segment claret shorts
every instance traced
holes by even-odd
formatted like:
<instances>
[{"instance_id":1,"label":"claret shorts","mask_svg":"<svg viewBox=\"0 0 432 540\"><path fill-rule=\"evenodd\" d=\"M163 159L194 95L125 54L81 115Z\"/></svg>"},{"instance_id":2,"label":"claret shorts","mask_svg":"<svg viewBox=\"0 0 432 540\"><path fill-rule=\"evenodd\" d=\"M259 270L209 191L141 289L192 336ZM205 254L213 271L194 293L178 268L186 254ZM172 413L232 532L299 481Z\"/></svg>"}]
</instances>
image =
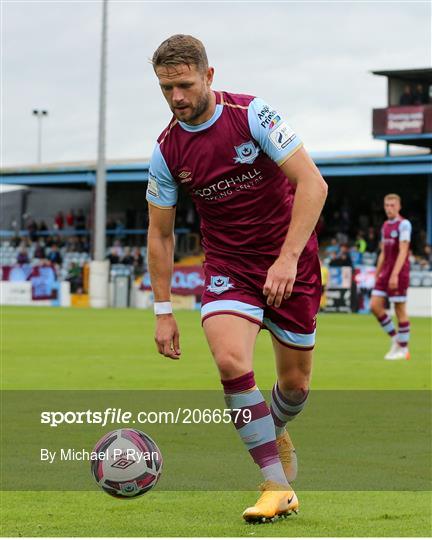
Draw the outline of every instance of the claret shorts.
<instances>
[{"instance_id":1,"label":"claret shorts","mask_svg":"<svg viewBox=\"0 0 432 540\"><path fill-rule=\"evenodd\" d=\"M406 302L407 297L407 293L409 285L409 273L400 272L399 276L397 289L390 289L388 285L390 276L382 273L380 275L377 279L374 288L372 292L372 296L377 296L386 297L391 302Z\"/></svg>"},{"instance_id":2,"label":"claret shorts","mask_svg":"<svg viewBox=\"0 0 432 540\"><path fill-rule=\"evenodd\" d=\"M296 279L291 296L287 300L283 300L280 307L267 306L263 290L268 268L271 262L258 268L255 265L248 268L247 264L236 263L231 259L225 263L218 261L208 261L204 262L205 288L202 298L201 316L203 323L207 318L220 314L232 314L249 320L270 331L273 336L282 344L291 348L303 350L310 350L314 348L316 331L316 316L319 310L321 294L321 273L318 255L312 254L306 259L299 259Z\"/></svg>"}]
</instances>

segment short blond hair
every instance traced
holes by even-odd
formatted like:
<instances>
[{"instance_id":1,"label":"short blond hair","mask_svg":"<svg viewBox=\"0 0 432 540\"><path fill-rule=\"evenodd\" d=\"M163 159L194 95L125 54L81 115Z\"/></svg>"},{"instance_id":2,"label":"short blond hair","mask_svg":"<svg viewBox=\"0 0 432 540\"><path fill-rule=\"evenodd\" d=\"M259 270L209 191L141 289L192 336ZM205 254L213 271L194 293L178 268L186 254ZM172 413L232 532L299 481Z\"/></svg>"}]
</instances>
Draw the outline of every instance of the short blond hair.
<instances>
[{"instance_id":1,"label":"short blond hair","mask_svg":"<svg viewBox=\"0 0 432 540\"><path fill-rule=\"evenodd\" d=\"M398 201L401 205L401 198L398 194L394 193L392 193L385 195L384 200L384 201L393 199Z\"/></svg>"},{"instance_id":2,"label":"short blond hair","mask_svg":"<svg viewBox=\"0 0 432 540\"><path fill-rule=\"evenodd\" d=\"M189 66L195 65L198 70L202 72L206 71L208 67L208 61L206 51L204 46L200 40L190 35L177 34L170 37L161 43L153 55L152 60L153 67L155 71L158 66L173 67L184 64Z\"/></svg>"}]
</instances>

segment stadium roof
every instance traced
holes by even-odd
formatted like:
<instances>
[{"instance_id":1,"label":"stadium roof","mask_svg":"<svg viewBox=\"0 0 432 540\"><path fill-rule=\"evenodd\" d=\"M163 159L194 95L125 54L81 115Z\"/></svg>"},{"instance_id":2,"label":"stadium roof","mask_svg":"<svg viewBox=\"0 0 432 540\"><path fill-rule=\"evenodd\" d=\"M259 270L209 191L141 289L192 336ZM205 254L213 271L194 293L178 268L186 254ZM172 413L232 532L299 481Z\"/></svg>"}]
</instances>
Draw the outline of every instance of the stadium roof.
<instances>
[{"instance_id":1,"label":"stadium roof","mask_svg":"<svg viewBox=\"0 0 432 540\"><path fill-rule=\"evenodd\" d=\"M17 173L27 173L32 172L36 173L52 171L58 172L62 170L81 170L96 169L98 163L94 160L81 160L83 161L63 162L57 162L36 164L24 165L8 166L0 168L0 174ZM131 158L129 159L124 159L106 160L106 164L109 169L119 166L124 167L129 165L134 166L141 163L148 163L149 159L147 158Z\"/></svg>"},{"instance_id":2,"label":"stadium roof","mask_svg":"<svg viewBox=\"0 0 432 540\"><path fill-rule=\"evenodd\" d=\"M425 154L413 155L407 154L395 156L382 156L355 157L355 156L340 158L331 157L325 158L317 158L314 160L322 175L327 178L336 177L398 175L416 175L431 174L432 170L432 153L423 153Z\"/></svg>"},{"instance_id":3,"label":"stadium roof","mask_svg":"<svg viewBox=\"0 0 432 540\"><path fill-rule=\"evenodd\" d=\"M82 161L80 162L72 162L44 164L25 166L5 167L0 169L0 182L6 184L42 185L67 184L95 185L97 164L96 161ZM109 160L106 162L107 182L145 182L148 178L148 173L149 159L131 159L129 160Z\"/></svg>"},{"instance_id":4,"label":"stadium roof","mask_svg":"<svg viewBox=\"0 0 432 540\"><path fill-rule=\"evenodd\" d=\"M353 153L335 155L311 154L323 176L329 177L369 176L392 175L407 175L432 174L432 156L430 152L421 151L417 154L407 153L389 156ZM93 186L96 180L96 161L84 161L82 162L45 164L29 166L9 167L0 169L0 183L12 185L70 185ZM141 159L107 161L107 179L108 183L143 182L148 181L149 158Z\"/></svg>"},{"instance_id":5,"label":"stadium roof","mask_svg":"<svg viewBox=\"0 0 432 540\"><path fill-rule=\"evenodd\" d=\"M386 70L372 71L373 74L378 75L394 78L396 78L412 82L422 82L432 84L432 68L417 68L415 69L408 69L390 70Z\"/></svg>"}]
</instances>

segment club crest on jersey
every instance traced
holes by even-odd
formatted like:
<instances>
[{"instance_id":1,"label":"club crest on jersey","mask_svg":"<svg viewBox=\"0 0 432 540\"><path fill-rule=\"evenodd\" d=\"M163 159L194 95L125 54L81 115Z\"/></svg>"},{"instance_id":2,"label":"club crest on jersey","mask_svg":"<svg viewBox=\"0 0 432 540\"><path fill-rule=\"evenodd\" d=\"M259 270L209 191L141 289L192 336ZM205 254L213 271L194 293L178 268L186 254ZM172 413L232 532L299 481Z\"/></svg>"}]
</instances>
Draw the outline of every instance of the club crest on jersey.
<instances>
[{"instance_id":1,"label":"club crest on jersey","mask_svg":"<svg viewBox=\"0 0 432 540\"><path fill-rule=\"evenodd\" d=\"M234 147L238 157L234 157L235 163L252 164L258 156L259 150L252 141L250 141Z\"/></svg>"},{"instance_id":2,"label":"club crest on jersey","mask_svg":"<svg viewBox=\"0 0 432 540\"><path fill-rule=\"evenodd\" d=\"M396 230L392 230L390 234L391 238L395 238L398 237L398 232Z\"/></svg>"},{"instance_id":3,"label":"club crest on jersey","mask_svg":"<svg viewBox=\"0 0 432 540\"><path fill-rule=\"evenodd\" d=\"M207 290L216 294L220 294L234 287L234 285L230 282L229 277L223 276L211 276L210 285L207 286Z\"/></svg>"}]
</instances>

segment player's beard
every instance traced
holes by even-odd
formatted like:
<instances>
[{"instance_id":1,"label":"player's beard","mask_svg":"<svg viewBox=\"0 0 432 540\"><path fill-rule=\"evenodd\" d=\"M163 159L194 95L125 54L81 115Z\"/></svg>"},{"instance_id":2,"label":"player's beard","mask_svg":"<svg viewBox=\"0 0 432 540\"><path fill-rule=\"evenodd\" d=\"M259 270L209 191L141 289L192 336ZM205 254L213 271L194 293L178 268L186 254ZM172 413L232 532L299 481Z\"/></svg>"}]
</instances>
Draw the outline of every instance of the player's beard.
<instances>
[{"instance_id":1,"label":"player's beard","mask_svg":"<svg viewBox=\"0 0 432 540\"><path fill-rule=\"evenodd\" d=\"M209 93L205 92L199 98L195 107L192 108L190 115L186 118L178 118L176 114L176 116L179 120L184 122L188 124L193 124L195 120L196 120L205 112L209 105L210 99Z\"/></svg>"}]
</instances>

